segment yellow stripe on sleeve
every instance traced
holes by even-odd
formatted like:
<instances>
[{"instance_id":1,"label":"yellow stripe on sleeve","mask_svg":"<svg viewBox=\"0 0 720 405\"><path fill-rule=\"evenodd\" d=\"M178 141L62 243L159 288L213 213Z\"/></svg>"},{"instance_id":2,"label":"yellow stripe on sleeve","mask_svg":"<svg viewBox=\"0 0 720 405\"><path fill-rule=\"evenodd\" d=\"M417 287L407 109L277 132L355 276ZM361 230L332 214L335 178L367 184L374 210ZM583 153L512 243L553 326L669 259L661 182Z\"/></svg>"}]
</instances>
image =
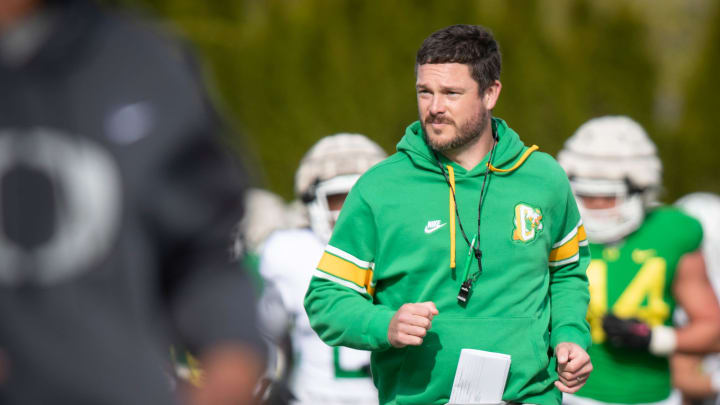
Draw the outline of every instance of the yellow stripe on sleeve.
<instances>
[{"instance_id":1,"label":"yellow stripe on sleeve","mask_svg":"<svg viewBox=\"0 0 720 405\"><path fill-rule=\"evenodd\" d=\"M558 248L552 249L549 255L549 261L553 262L565 260L574 256L578 253L579 249L578 240L578 233L574 237Z\"/></svg>"},{"instance_id":2,"label":"yellow stripe on sleeve","mask_svg":"<svg viewBox=\"0 0 720 405\"><path fill-rule=\"evenodd\" d=\"M577 232L578 237L578 241L580 241L581 242L586 240L587 238L586 233L584 227L584 225L580 225Z\"/></svg>"},{"instance_id":3,"label":"yellow stripe on sleeve","mask_svg":"<svg viewBox=\"0 0 720 405\"><path fill-rule=\"evenodd\" d=\"M372 296L370 283L372 279L373 271L369 269L361 268L355 264L338 257L325 251L317 267L317 269L329 274L351 282L361 287L365 287Z\"/></svg>"}]
</instances>

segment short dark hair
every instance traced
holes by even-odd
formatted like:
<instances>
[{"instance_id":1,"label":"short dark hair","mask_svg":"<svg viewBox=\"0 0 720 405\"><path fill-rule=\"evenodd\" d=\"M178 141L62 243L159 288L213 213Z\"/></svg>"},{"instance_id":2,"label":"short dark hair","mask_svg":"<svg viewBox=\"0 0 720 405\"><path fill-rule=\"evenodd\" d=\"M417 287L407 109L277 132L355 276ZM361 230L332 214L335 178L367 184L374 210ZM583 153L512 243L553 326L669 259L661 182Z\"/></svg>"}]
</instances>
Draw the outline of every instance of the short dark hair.
<instances>
[{"instance_id":1,"label":"short dark hair","mask_svg":"<svg viewBox=\"0 0 720 405\"><path fill-rule=\"evenodd\" d=\"M479 91L483 91L489 87L494 80L499 80L501 68L501 55L499 46L489 29L477 25L458 24L447 27L435 32L425 39L417 53L415 69L417 74L418 66L426 64L459 63L470 66L471 76L479 85Z\"/></svg>"}]
</instances>

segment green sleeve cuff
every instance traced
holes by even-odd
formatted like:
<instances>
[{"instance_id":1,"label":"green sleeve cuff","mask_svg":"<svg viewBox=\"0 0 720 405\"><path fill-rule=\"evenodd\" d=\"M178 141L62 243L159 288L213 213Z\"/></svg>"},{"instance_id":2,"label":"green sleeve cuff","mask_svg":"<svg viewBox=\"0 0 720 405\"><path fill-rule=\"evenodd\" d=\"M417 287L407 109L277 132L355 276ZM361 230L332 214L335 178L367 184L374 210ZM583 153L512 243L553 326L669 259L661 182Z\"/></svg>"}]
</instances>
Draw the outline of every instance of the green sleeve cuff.
<instances>
[{"instance_id":1,"label":"green sleeve cuff","mask_svg":"<svg viewBox=\"0 0 720 405\"><path fill-rule=\"evenodd\" d=\"M385 350L391 347L391 345L388 339L388 331L390 322L395 313L394 311L388 308L381 308L369 321L367 327L367 333L372 345L375 348L372 350Z\"/></svg>"},{"instance_id":2,"label":"green sleeve cuff","mask_svg":"<svg viewBox=\"0 0 720 405\"><path fill-rule=\"evenodd\" d=\"M556 330L553 330L551 336L551 344L553 349L560 343L565 342L569 342L574 343L578 345L582 348L587 351L590 345L590 338L588 333L584 333L572 327L563 327Z\"/></svg>"}]
</instances>

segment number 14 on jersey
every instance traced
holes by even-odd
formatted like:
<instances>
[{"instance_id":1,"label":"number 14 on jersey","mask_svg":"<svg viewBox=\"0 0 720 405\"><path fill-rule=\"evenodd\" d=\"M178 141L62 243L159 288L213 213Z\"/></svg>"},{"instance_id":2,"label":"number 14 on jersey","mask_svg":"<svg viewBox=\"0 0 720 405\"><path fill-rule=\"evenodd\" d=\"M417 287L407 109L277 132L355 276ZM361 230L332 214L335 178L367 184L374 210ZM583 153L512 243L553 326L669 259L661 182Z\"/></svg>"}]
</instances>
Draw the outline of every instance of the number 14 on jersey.
<instances>
[{"instance_id":1,"label":"number 14 on jersey","mask_svg":"<svg viewBox=\"0 0 720 405\"><path fill-rule=\"evenodd\" d=\"M645 260L635 276L612 305L611 312L621 318L636 318L645 322L651 327L663 324L670 314L670 308L663 298L666 279L666 261L660 257L652 257ZM608 311L608 263L601 259L593 259L588 267L587 274L589 280L590 300L587 319L590 324L593 343L603 343L606 338L602 325L602 318ZM631 270L622 268L617 270Z\"/></svg>"}]
</instances>

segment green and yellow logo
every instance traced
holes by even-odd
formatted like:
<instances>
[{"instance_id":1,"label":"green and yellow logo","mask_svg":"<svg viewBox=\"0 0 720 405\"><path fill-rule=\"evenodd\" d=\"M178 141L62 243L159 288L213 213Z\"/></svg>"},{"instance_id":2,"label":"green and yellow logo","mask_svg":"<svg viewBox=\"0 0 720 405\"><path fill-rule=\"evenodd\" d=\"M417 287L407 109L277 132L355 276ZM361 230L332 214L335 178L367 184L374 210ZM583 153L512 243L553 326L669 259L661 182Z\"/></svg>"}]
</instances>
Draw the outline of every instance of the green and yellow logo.
<instances>
[{"instance_id":1,"label":"green and yellow logo","mask_svg":"<svg viewBox=\"0 0 720 405\"><path fill-rule=\"evenodd\" d=\"M540 210L524 203L520 203L515 206L514 227L512 235L512 240L516 241L529 242L535 239L541 232L543 228L542 218L543 218L542 214Z\"/></svg>"}]
</instances>

